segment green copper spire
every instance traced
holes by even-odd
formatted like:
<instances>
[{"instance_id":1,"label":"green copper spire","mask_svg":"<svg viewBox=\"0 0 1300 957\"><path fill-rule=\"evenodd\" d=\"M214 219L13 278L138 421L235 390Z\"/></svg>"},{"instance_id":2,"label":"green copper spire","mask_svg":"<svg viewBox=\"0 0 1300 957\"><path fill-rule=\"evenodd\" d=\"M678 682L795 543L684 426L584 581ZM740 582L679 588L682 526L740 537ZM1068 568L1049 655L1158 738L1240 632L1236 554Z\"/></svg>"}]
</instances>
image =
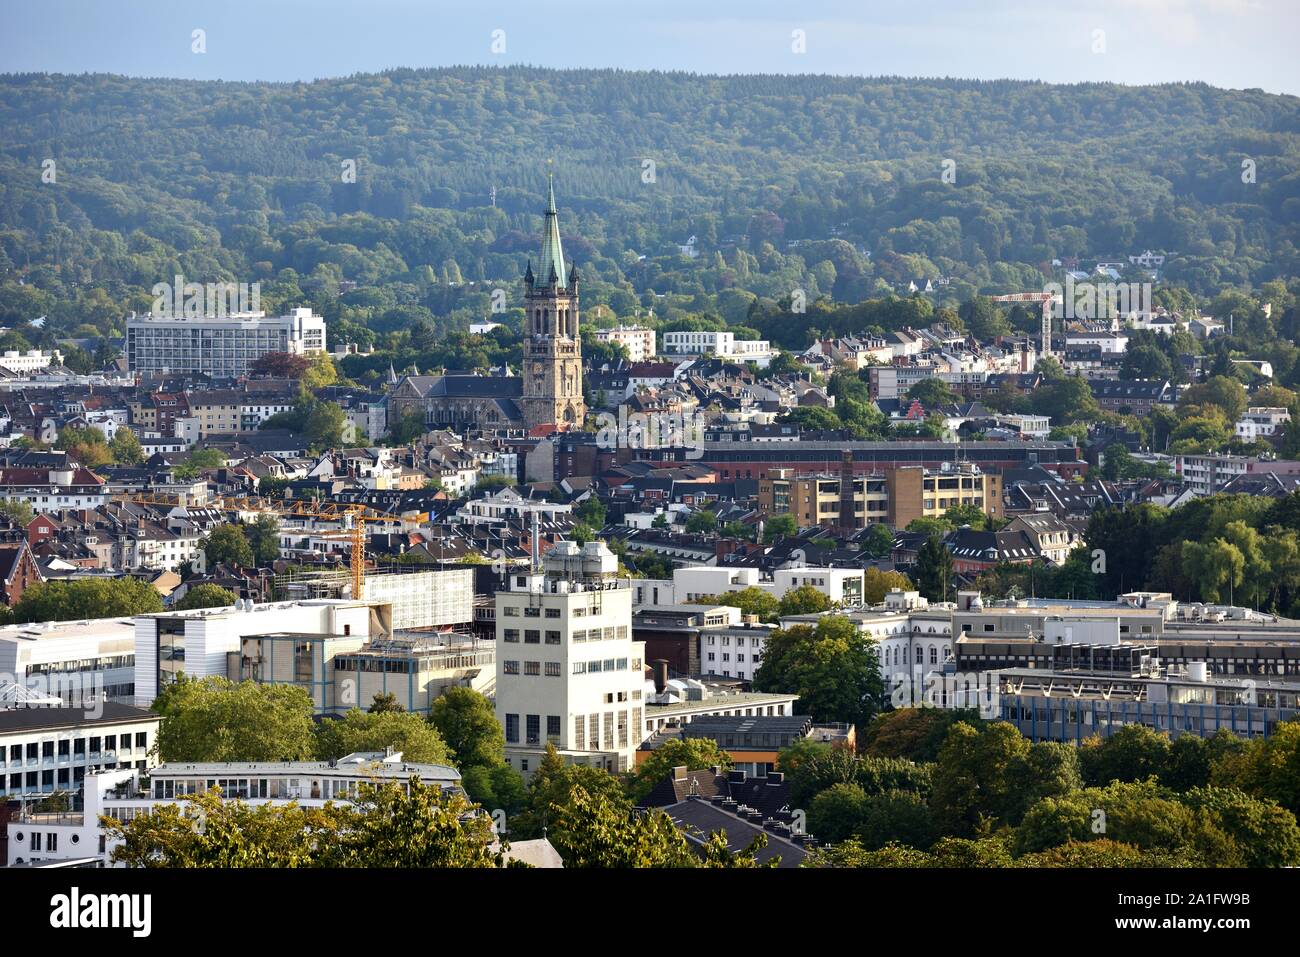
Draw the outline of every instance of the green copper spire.
<instances>
[{"instance_id":1,"label":"green copper spire","mask_svg":"<svg viewBox=\"0 0 1300 957\"><path fill-rule=\"evenodd\" d=\"M550 283L552 270L560 288L567 286L567 272L561 245L557 211L553 186L553 173L548 172L548 194L538 275L539 283L544 286Z\"/></svg>"}]
</instances>

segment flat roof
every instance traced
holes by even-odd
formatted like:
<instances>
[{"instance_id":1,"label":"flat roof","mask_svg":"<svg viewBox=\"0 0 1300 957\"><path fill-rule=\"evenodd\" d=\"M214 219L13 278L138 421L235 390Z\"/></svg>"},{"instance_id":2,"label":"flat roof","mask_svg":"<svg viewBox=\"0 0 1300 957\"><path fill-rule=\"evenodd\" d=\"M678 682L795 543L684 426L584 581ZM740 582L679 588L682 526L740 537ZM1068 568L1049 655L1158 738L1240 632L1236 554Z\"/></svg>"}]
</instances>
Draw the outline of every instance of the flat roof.
<instances>
[{"instance_id":1,"label":"flat roof","mask_svg":"<svg viewBox=\"0 0 1300 957\"><path fill-rule=\"evenodd\" d=\"M39 730L51 730L59 728L104 725L128 722L161 721L161 716L149 710L125 705L114 702L104 702L98 705L99 715L95 716L82 707L23 707L0 710L0 734Z\"/></svg>"},{"instance_id":2,"label":"flat roof","mask_svg":"<svg viewBox=\"0 0 1300 957\"><path fill-rule=\"evenodd\" d=\"M701 710L706 711L719 710L796 701L799 695L791 694L748 692L739 692L730 694L716 695L700 700L686 700L664 704L645 702L645 716L690 712Z\"/></svg>"},{"instance_id":3,"label":"flat roof","mask_svg":"<svg viewBox=\"0 0 1300 957\"><path fill-rule=\"evenodd\" d=\"M150 777L195 775L220 777L292 774L329 776L392 777L406 778L412 775L456 781L460 780L460 772L451 766L402 762L387 763L381 759L353 762L240 762L166 763L149 770Z\"/></svg>"}]
</instances>

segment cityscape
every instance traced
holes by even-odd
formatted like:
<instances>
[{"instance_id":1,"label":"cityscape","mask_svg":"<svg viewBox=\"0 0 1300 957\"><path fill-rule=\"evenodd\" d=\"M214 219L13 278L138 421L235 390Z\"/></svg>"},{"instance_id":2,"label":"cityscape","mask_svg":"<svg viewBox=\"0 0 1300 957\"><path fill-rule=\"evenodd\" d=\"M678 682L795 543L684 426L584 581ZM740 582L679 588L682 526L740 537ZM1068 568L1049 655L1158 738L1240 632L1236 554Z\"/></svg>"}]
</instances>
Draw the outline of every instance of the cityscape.
<instances>
[{"instance_id":1,"label":"cityscape","mask_svg":"<svg viewBox=\"0 0 1300 957\"><path fill-rule=\"evenodd\" d=\"M535 45L539 20L507 3L463 54L397 64L371 51L287 76L232 46L231 9L165 17L153 1L115 7L128 25L176 43L145 73L88 44L87 31L123 29L72 3L59 27L15 10L0 89L0 866L10 875L63 874L50 927L120 927L148 937L148 909L107 924L107 895L82 897L126 869L402 868L909 871L1164 872L1165 882L1106 897L1115 928L1250 929L1247 885L1220 879L1199 906L1170 875L1300 867L1300 73L1247 49L1296 23L1274 3L1083 4L1069 40L1078 73L963 60L959 80L918 49L908 78L845 66L831 29L897 25L828 0L809 18L724 4L754 56L750 72L713 69L647 26L666 68L645 69L621 37L603 62ZM1135 44L1151 47L1139 82L1114 62ZM403 4L378 4L375 29L405 30ZM946 1L932 15L938 38L967 20ZM574 29L573 43L612 28L604 11ZM1218 64L1188 76L1177 43ZM270 3L265 27L285 26L291 5ZM707 28L670 3L666 23ZM557 1L557 22L587 8ZM988 4L1009 25L1017 4Z\"/></svg>"}]
</instances>

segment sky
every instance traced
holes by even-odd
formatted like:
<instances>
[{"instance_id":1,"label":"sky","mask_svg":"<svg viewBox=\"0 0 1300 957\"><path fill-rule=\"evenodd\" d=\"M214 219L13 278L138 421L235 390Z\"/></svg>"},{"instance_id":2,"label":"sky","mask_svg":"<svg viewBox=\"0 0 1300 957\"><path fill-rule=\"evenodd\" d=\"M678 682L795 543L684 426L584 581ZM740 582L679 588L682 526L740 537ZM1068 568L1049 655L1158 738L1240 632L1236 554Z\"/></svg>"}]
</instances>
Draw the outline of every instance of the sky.
<instances>
[{"instance_id":1,"label":"sky","mask_svg":"<svg viewBox=\"0 0 1300 957\"><path fill-rule=\"evenodd\" d=\"M386 69L474 64L684 70L702 73L814 73L1033 79L1054 82L1106 81L1133 84L1190 81L1300 95L1300 0L791 0L230 0L0 0L0 72L99 72L198 79L296 81Z\"/></svg>"}]
</instances>

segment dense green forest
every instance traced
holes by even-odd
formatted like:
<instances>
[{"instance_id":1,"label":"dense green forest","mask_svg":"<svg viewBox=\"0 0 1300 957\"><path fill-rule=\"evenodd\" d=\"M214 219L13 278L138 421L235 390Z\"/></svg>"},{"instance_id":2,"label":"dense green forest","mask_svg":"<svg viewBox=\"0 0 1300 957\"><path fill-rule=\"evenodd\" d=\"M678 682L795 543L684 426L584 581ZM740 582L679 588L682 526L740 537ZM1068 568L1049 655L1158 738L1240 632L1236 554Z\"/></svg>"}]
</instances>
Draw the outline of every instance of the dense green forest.
<instances>
[{"instance_id":1,"label":"dense green forest","mask_svg":"<svg viewBox=\"0 0 1300 957\"><path fill-rule=\"evenodd\" d=\"M589 322L646 314L667 322L706 313L744 324L756 299L770 315L797 286L816 299L856 304L910 278L951 277L934 304L955 306L976 294L1042 287L1042 264L1064 257L1118 258L1150 248L1170 254L1164 278L1203 297L1300 275L1300 100L1256 91L1226 91L1199 84L1147 87L814 76L705 76L677 73L467 67L386 73L293 84L203 82L97 76L0 76L0 319L12 327L43 314L61 335L116 334L125 311L150 307L149 288L180 273L191 281L259 281L264 306L313 305L331 321L331 336L366 342L423 321L440 336L491 310L490 289L501 286L514 306L524 258L537 246L548 159L554 161L566 252L582 269ZM694 234L700 255L688 259L676 247ZM1243 182L1243 159L1254 163L1255 182ZM355 160L355 182L344 181L348 160Z\"/></svg>"}]
</instances>

